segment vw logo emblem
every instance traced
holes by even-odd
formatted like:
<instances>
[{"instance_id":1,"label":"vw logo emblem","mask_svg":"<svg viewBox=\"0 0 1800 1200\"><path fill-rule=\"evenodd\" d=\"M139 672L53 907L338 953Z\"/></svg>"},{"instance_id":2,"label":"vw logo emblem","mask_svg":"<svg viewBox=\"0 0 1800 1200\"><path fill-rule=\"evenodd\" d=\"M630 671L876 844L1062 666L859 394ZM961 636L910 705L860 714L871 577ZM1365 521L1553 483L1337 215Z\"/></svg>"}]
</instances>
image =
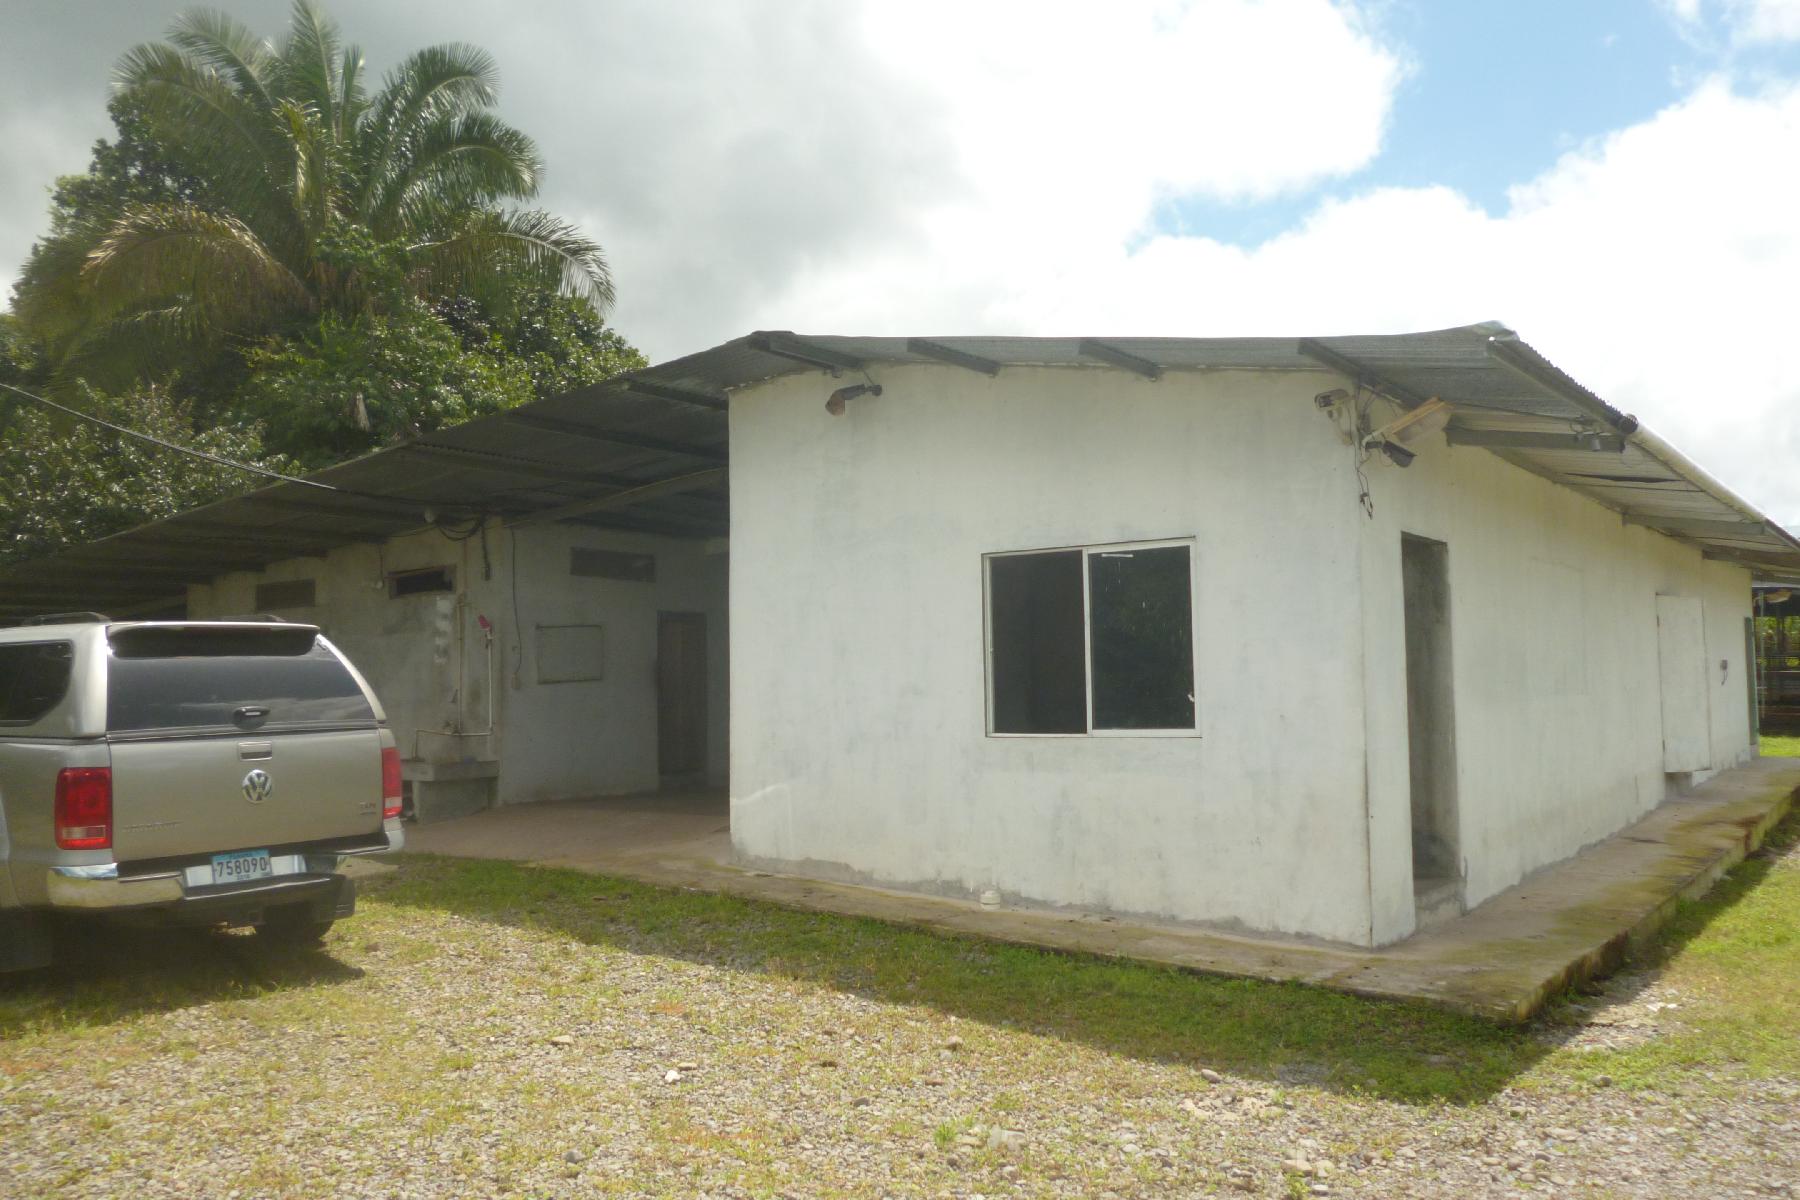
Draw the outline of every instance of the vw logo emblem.
<instances>
[{"instance_id":1,"label":"vw logo emblem","mask_svg":"<svg viewBox=\"0 0 1800 1200\"><path fill-rule=\"evenodd\" d=\"M273 778L263 769L253 769L243 779L242 790L247 800L253 803L262 803L273 793Z\"/></svg>"}]
</instances>

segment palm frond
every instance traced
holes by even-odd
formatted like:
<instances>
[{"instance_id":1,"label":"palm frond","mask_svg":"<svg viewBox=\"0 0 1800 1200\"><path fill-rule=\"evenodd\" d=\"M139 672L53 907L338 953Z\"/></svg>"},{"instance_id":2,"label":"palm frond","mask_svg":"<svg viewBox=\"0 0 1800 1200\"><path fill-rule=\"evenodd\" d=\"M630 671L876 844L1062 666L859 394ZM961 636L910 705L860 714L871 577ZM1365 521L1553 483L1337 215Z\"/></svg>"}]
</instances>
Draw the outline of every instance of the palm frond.
<instances>
[{"instance_id":1,"label":"palm frond","mask_svg":"<svg viewBox=\"0 0 1800 1200\"><path fill-rule=\"evenodd\" d=\"M338 108L340 99L341 39L338 27L312 0L294 0L288 34L278 44L275 58L280 93L284 99L302 103L315 109L327 128L338 132L342 128Z\"/></svg>"},{"instance_id":2,"label":"palm frond","mask_svg":"<svg viewBox=\"0 0 1800 1200\"><path fill-rule=\"evenodd\" d=\"M283 100L278 104L277 115L282 122L293 152L292 205L302 220L309 247L321 236L338 210L345 188L340 146L329 130L322 115L310 106L291 100Z\"/></svg>"},{"instance_id":3,"label":"palm frond","mask_svg":"<svg viewBox=\"0 0 1800 1200\"><path fill-rule=\"evenodd\" d=\"M183 51L195 62L220 74L247 98L254 99L267 109L273 102L269 77L275 64L271 47L247 28L224 13L214 10L197 9L180 14L170 28L169 42Z\"/></svg>"},{"instance_id":4,"label":"palm frond","mask_svg":"<svg viewBox=\"0 0 1800 1200\"><path fill-rule=\"evenodd\" d=\"M424 129L362 215L379 237L400 237L410 231L438 228L444 214L493 205L496 201L523 199L535 194L542 171L541 157L532 139L490 113L478 112L436 122Z\"/></svg>"},{"instance_id":5,"label":"palm frond","mask_svg":"<svg viewBox=\"0 0 1800 1200\"><path fill-rule=\"evenodd\" d=\"M381 88L373 97L358 137L368 166L363 205L386 185L422 129L438 121L485 109L493 104L497 96L498 71L492 57L477 47L455 43L420 49L386 75Z\"/></svg>"},{"instance_id":6,"label":"palm frond","mask_svg":"<svg viewBox=\"0 0 1800 1200\"><path fill-rule=\"evenodd\" d=\"M449 236L411 247L426 274L426 292L438 296L479 289L489 278L507 272L541 272L553 279L560 291L583 299L602 317L614 301L614 287L601 247L572 224L540 210L469 213Z\"/></svg>"},{"instance_id":7,"label":"palm frond","mask_svg":"<svg viewBox=\"0 0 1800 1200\"><path fill-rule=\"evenodd\" d=\"M129 209L89 254L82 275L91 290L93 311L103 319L117 319L159 308L179 308L196 332L217 335L235 329L264 325L281 314L310 308L311 296L301 279L282 263L242 220L189 205L160 205Z\"/></svg>"},{"instance_id":8,"label":"palm frond","mask_svg":"<svg viewBox=\"0 0 1800 1200\"><path fill-rule=\"evenodd\" d=\"M348 146L353 142L355 134L368 108L368 100L363 82L364 60L360 47L352 45L343 49L339 77L339 93L336 105L338 123L334 131L336 137Z\"/></svg>"},{"instance_id":9,"label":"palm frond","mask_svg":"<svg viewBox=\"0 0 1800 1200\"><path fill-rule=\"evenodd\" d=\"M260 94L248 96L219 71L165 43L145 43L125 53L115 69L115 88L139 102L155 137L176 162L207 181L217 201L259 229L264 239L291 252L299 251L302 237L282 184L291 170L292 149Z\"/></svg>"}]
</instances>

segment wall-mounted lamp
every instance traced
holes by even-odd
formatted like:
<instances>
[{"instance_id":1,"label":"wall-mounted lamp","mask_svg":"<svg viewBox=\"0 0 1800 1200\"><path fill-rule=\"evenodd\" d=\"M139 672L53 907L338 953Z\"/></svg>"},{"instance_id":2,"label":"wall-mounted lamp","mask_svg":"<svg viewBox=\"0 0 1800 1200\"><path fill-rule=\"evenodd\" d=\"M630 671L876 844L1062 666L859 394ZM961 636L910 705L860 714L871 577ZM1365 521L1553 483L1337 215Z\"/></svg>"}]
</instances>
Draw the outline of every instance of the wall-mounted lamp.
<instances>
[{"instance_id":1,"label":"wall-mounted lamp","mask_svg":"<svg viewBox=\"0 0 1800 1200\"><path fill-rule=\"evenodd\" d=\"M1405 412L1393 420L1366 435L1362 443L1365 454L1377 450L1398 467L1408 467L1417 456L1417 452L1407 447L1406 443L1414 443L1443 430L1453 412L1452 406L1438 398L1434 397Z\"/></svg>"},{"instance_id":2,"label":"wall-mounted lamp","mask_svg":"<svg viewBox=\"0 0 1800 1200\"><path fill-rule=\"evenodd\" d=\"M877 384L856 384L843 387L832 392L825 405L827 412L834 416L844 414L847 401L866 395L881 396L883 388Z\"/></svg>"},{"instance_id":3,"label":"wall-mounted lamp","mask_svg":"<svg viewBox=\"0 0 1800 1200\"><path fill-rule=\"evenodd\" d=\"M1409 466L1416 457L1416 452L1408 449L1399 443L1390 441L1382 441L1377 445L1381 452L1395 465L1403 468Z\"/></svg>"}]
</instances>

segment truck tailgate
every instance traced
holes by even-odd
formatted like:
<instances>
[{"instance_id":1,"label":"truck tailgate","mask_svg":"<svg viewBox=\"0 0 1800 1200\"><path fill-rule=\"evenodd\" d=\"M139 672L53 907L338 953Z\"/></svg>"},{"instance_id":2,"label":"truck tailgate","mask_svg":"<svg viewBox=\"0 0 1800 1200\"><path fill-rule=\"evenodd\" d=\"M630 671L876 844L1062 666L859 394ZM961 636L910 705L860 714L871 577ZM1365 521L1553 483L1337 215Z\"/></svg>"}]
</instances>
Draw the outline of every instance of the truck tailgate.
<instances>
[{"instance_id":1,"label":"truck tailgate","mask_svg":"<svg viewBox=\"0 0 1800 1200\"><path fill-rule=\"evenodd\" d=\"M379 731L368 729L275 734L264 737L224 737L115 741L112 747L115 858L121 863L380 833L382 809Z\"/></svg>"},{"instance_id":2,"label":"truck tailgate","mask_svg":"<svg viewBox=\"0 0 1800 1200\"><path fill-rule=\"evenodd\" d=\"M170 624L117 625L109 628L107 735L111 753L114 855L122 863L380 834L383 808L382 733L376 712L360 683L314 627L279 624Z\"/></svg>"}]
</instances>

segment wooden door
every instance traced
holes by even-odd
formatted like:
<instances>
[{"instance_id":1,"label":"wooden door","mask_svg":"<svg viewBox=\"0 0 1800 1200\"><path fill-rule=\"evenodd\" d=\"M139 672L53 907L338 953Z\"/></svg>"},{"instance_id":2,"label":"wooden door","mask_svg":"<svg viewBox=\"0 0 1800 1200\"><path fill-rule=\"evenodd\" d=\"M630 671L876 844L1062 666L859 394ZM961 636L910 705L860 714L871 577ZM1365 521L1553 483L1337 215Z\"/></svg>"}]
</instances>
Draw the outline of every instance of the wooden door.
<instances>
[{"instance_id":1,"label":"wooden door","mask_svg":"<svg viewBox=\"0 0 1800 1200\"><path fill-rule=\"evenodd\" d=\"M665 612L659 614L657 664L659 769L664 777L704 776L707 764L707 670L706 619L703 613Z\"/></svg>"}]
</instances>

